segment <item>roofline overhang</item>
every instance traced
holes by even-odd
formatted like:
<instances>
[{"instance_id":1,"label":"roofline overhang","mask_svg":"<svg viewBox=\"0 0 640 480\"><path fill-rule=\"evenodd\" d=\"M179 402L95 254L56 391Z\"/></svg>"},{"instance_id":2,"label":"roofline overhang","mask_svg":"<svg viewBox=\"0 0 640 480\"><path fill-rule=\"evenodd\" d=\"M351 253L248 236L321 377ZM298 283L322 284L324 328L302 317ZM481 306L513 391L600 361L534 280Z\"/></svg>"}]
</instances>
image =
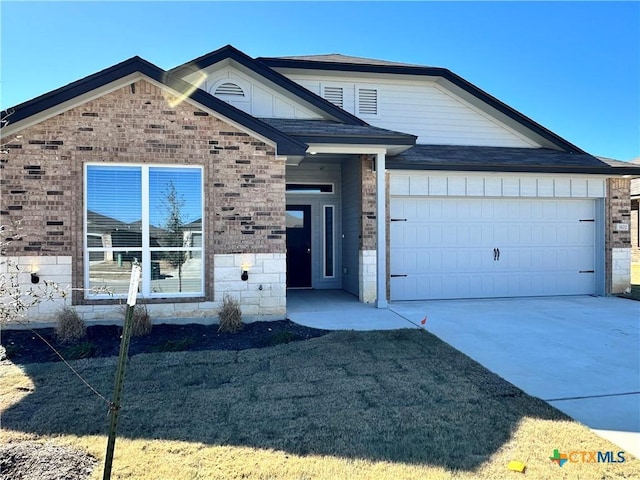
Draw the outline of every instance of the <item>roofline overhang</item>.
<instances>
[{"instance_id":1,"label":"roofline overhang","mask_svg":"<svg viewBox=\"0 0 640 480\"><path fill-rule=\"evenodd\" d=\"M136 56L101 71L5 110L0 113L1 122L8 124L2 128L2 139L7 137L26 127L27 119L40 116L36 123L56 115L76 106L78 100L83 103L82 98L102 89L106 89L104 94L109 91L108 86L112 84L118 84L114 89L120 88L122 84L146 77L174 91L178 98L191 101L206 110L210 110L258 135L270 140L276 145L278 155L304 155L307 149L307 145L235 107L214 97L208 93L141 58ZM83 101L90 101L92 97Z\"/></svg>"},{"instance_id":2,"label":"roofline overhang","mask_svg":"<svg viewBox=\"0 0 640 480\"><path fill-rule=\"evenodd\" d=\"M357 125L368 125L365 121L336 106L327 100L317 95L256 59L250 57L231 45L227 45L169 70L170 74L180 77L202 70L213 64L230 59L261 76L319 109L335 119L348 124Z\"/></svg>"},{"instance_id":3,"label":"roofline overhang","mask_svg":"<svg viewBox=\"0 0 640 480\"><path fill-rule=\"evenodd\" d=\"M272 68L280 68L353 72L438 77L447 81L484 102L491 107L532 131L563 150L573 153L588 153L521 113L446 68L438 67L429 67L394 65L381 65L346 63L305 60L288 59L269 57L260 57L255 59Z\"/></svg>"},{"instance_id":4,"label":"roofline overhang","mask_svg":"<svg viewBox=\"0 0 640 480\"><path fill-rule=\"evenodd\" d=\"M341 143L334 140L323 143L321 142L316 143L312 142L308 142L308 148L307 159L311 155L326 153L330 154L345 155L349 155L354 154L359 155L382 154L392 157L410 149L413 145L378 144L370 143Z\"/></svg>"}]
</instances>

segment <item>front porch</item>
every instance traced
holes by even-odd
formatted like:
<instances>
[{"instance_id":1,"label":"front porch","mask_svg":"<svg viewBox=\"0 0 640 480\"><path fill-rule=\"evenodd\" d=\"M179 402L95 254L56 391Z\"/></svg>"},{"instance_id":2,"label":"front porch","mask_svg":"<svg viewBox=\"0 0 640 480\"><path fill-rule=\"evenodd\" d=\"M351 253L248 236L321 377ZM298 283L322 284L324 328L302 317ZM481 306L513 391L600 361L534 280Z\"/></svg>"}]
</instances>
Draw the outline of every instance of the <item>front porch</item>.
<instances>
[{"instance_id":1,"label":"front porch","mask_svg":"<svg viewBox=\"0 0 640 480\"><path fill-rule=\"evenodd\" d=\"M408 328L420 328L415 323L389 309L376 308L374 303L360 303L357 297L343 290L321 289L323 290L287 290L287 318L298 324L315 328L331 330L355 330L359 331L382 330L390 330Z\"/></svg>"}]
</instances>

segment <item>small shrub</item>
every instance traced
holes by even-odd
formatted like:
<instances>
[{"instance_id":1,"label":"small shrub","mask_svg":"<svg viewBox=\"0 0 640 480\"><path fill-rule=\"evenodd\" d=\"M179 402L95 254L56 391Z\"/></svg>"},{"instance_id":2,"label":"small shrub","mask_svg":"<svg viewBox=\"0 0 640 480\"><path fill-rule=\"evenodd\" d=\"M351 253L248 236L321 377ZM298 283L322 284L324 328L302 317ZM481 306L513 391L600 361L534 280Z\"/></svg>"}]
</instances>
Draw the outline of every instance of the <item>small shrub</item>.
<instances>
[{"instance_id":1,"label":"small shrub","mask_svg":"<svg viewBox=\"0 0 640 480\"><path fill-rule=\"evenodd\" d=\"M241 312L238 300L225 293L222 307L219 313L219 321L220 323L218 332L223 333L234 333L240 331L243 327L241 316Z\"/></svg>"},{"instance_id":2,"label":"small shrub","mask_svg":"<svg viewBox=\"0 0 640 480\"><path fill-rule=\"evenodd\" d=\"M152 321L148 312L148 310L144 304L136 304L133 311L132 336L136 337L139 336L144 336L150 334L152 329Z\"/></svg>"},{"instance_id":3,"label":"small shrub","mask_svg":"<svg viewBox=\"0 0 640 480\"><path fill-rule=\"evenodd\" d=\"M66 343L71 341L80 339L85 337L86 333L86 325L75 309L68 307L63 307L56 312L56 317L54 331L56 339L60 343Z\"/></svg>"}]
</instances>

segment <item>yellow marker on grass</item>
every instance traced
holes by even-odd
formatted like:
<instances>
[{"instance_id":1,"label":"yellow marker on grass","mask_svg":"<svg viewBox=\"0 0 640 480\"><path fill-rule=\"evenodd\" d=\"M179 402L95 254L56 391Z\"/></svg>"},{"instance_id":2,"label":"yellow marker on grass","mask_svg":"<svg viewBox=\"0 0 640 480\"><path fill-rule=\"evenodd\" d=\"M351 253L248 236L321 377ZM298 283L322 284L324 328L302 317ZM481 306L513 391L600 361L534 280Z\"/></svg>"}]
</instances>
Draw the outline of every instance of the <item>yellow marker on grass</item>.
<instances>
[{"instance_id":1,"label":"yellow marker on grass","mask_svg":"<svg viewBox=\"0 0 640 480\"><path fill-rule=\"evenodd\" d=\"M523 462L517 461L513 461L509 462L508 467L509 470L524 473L526 466Z\"/></svg>"}]
</instances>

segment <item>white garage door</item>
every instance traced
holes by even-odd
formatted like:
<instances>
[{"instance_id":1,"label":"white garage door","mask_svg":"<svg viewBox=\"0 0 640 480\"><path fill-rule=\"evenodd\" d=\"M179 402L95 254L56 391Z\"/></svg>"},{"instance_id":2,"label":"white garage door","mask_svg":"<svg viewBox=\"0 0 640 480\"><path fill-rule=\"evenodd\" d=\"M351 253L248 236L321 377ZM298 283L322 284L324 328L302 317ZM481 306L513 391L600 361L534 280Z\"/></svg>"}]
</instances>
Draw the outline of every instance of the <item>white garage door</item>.
<instances>
[{"instance_id":1,"label":"white garage door","mask_svg":"<svg viewBox=\"0 0 640 480\"><path fill-rule=\"evenodd\" d=\"M404 300L501 297L591 294L596 292L595 272L595 201L578 199L529 199L391 197L390 252L391 300Z\"/></svg>"}]
</instances>

